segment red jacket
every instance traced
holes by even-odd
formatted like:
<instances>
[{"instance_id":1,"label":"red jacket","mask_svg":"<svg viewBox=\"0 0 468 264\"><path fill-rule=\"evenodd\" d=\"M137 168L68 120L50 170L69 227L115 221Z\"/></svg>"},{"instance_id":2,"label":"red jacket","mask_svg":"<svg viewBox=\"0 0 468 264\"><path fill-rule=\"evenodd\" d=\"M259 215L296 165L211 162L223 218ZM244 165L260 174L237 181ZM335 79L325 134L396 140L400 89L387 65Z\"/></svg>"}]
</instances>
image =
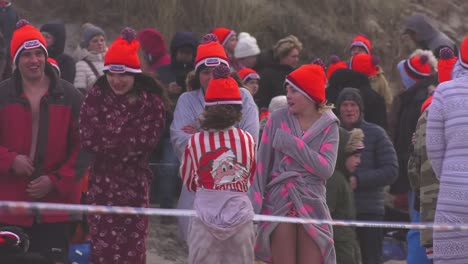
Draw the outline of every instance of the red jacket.
<instances>
[{"instance_id":1,"label":"red jacket","mask_svg":"<svg viewBox=\"0 0 468 264\"><path fill-rule=\"evenodd\" d=\"M51 69L45 68L51 81L49 91L42 98L40 104L40 116L37 147L34 162L35 170L31 178L16 175L11 172L11 166L17 154L29 156L31 145L32 115L29 104L22 90L20 76L17 71L12 78L0 83L0 200L19 201L35 201L26 192L27 185L32 179L44 175L48 175L52 181L55 187L47 196L37 201L76 204L80 202L81 179L87 167L87 157L79 148L78 114L82 99L81 94L69 83L63 80L58 80L54 75L50 73ZM60 214L56 213L47 215L43 212L33 215L15 214L0 212L0 223L13 224L23 226L31 226L35 217L37 222L47 223L69 221L71 216L67 213Z\"/></svg>"}]
</instances>

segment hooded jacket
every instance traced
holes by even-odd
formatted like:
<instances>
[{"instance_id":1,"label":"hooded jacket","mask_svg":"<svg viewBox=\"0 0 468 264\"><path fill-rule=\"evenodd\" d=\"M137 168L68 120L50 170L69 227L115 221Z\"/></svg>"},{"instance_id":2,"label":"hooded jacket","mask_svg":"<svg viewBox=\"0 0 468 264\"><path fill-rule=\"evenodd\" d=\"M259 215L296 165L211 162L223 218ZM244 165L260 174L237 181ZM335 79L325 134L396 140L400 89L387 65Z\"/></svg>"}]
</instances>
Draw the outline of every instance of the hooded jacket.
<instances>
[{"instance_id":1,"label":"hooded jacket","mask_svg":"<svg viewBox=\"0 0 468 264\"><path fill-rule=\"evenodd\" d=\"M412 146L411 142L412 136L415 131L417 123L421 113L421 107L423 103L427 98L428 94L428 87L431 85L437 86L437 76L433 75L420 81L401 93L395 98L395 102L392 108L392 112L390 116L390 124L389 133L395 147L399 163L399 175L397 180L391 187L390 193L395 194L405 193L410 190L408 175L408 162L410 154L413 150L409 147Z\"/></svg>"},{"instance_id":2,"label":"hooded jacket","mask_svg":"<svg viewBox=\"0 0 468 264\"><path fill-rule=\"evenodd\" d=\"M424 49L428 49L432 51L437 58L439 58L439 54L441 49L445 47L451 48L457 56L458 50L455 44L448 36L437 29L436 28L431 20L426 16L422 14L415 14L407 19L405 23L405 27L407 31L409 30L417 33L422 40L418 44Z\"/></svg>"},{"instance_id":3,"label":"hooded jacket","mask_svg":"<svg viewBox=\"0 0 468 264\"><path fill-rule=\"evenodd\" d=\"M40 29L41 32L46 32L52 35L54 39L54 44L47 46L48 56L56 60L59 65L60 70L62 79L66 80L71 83L75 82L74 81L76 72L75 63L72 57L64 53L65 46L66 40L66 31L64 23L48 23L43 25Z\"/></svg>"},{"instance_id":4,"label":"hooded jacket","mask_svg":"<svg viewBox=\"0 0 468 264\"><path fill-rule=\"evenodd\" d=\"M339 69L333 73L328 82L328 86L326 90L326 98L329 103L336 104L339 93L345 88L350 87L358 89L363 100L363 109L364 119L368 122L376 124L385 129L387 129L387 111L384 98L372 89L368 77L365 75L355 71L347 69ZM334 108L335 114L339 115L339 108Z\"/></svg>"},{"instance_id":5,"label":"hooded jacket","mask_svg":"<svg viewBox=\"0 0 468 264\"><path fill-rule=\"evenodd\" d=\"M177 32L174 36L171 42L170 50L171 54L171 63L165 65L159 66L156 70L158 78L166 87L172 82L176 82L180 86L183 88L180 94L169 94L170 98L173 102L175 104L178 98L182 93L186 91L186 84L185 80L188 73L194 69L194 62L198 45L198 41L194 34L190 32ZM176 59L176 54L178 49L183 47L189 47L193 50L193 55L191 63L186 64L178 62Z\"/></svg>"}]
</instances>

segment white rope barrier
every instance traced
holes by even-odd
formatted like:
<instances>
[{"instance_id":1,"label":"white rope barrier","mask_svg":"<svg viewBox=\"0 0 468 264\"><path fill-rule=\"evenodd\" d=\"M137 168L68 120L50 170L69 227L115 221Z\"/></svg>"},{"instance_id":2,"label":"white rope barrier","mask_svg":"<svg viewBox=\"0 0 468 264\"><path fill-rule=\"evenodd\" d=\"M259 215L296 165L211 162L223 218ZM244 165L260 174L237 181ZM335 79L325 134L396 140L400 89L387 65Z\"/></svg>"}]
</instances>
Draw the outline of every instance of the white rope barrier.
<instances>
[{"instance_id":1,"label":"white rope barrier","mask_svg":"<svg viewBox=\"0 0 468 264\"><path fill-rule=\"evenodd\" d=\"M91 205L69 204L30 202L0 201L0 214L32 214L39 211L45 214L79 213L116 214L139 215L156 216L172 216L185 217L196 216L195 210L169 209L110 206ZM277 222L288 223L311 224L323 225L346 226L360 227L383 228L413 229L456 230L468 230L468 225L436 225L432 223L417 223L395 222L352 221L350 220L327 220L266 215L254 215L254 221L259 222Z\"/></svg>"}]
</instances>

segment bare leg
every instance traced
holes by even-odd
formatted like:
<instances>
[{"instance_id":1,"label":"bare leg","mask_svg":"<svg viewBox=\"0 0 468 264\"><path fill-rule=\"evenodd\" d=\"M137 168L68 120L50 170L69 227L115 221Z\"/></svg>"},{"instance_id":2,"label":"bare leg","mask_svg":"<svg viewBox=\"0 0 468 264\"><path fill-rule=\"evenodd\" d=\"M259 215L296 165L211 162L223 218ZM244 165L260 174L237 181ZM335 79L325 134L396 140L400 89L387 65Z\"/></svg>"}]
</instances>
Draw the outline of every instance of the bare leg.
<instances>
[{"instance_id":1,"label":"bare leg","mask_svg":"<svg viewBox=\"0 0 468 264\"><path fill-rule=\"evenodd\" d=\"M309 235L305 229L303 225L298 225L298 231L297 229L298 234L297 236L298 240L297 245L298 253L297 255L299 264L322 264L322 257L321 250Z\"/></svg>"},{"instance_id":2,"label":"bare leg","mask_svg":"<svg viewBox=\"0 0 468 264\"><path fill-rule=\"evenodd\" d=\"M297 233L297 229L296 224L284 223L280 223L275 229L272 233L271 238L271 242L272 260L273 264L296 264L296 249Z\"/></svg>"}]
</instances>

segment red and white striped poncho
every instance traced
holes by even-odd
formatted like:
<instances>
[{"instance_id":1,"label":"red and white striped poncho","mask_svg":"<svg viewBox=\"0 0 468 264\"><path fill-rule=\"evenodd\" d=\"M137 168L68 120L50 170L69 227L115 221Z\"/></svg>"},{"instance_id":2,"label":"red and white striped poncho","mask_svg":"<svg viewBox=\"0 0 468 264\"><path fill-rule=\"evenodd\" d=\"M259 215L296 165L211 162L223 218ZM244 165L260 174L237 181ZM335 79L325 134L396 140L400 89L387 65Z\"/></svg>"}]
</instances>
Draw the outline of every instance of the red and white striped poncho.
<instances>
[{"instance_id":1,"label":"red and white striped poncho","mask_svg":"<svg viewBox=\"0 0 468 264\"><path fill-rule=\"evenodd\" d=\"M183 155L180 170L180 174L185 185L189 191L195 191L199 188L203 188L217 190L229 190L242 192L246 192L251 185L256 167L256 145L253 137L249 133L238 128L233 127L226 130L212 132L208 131L204 131L194 134L190 139Z\"/></svg>"}]
</instances>

